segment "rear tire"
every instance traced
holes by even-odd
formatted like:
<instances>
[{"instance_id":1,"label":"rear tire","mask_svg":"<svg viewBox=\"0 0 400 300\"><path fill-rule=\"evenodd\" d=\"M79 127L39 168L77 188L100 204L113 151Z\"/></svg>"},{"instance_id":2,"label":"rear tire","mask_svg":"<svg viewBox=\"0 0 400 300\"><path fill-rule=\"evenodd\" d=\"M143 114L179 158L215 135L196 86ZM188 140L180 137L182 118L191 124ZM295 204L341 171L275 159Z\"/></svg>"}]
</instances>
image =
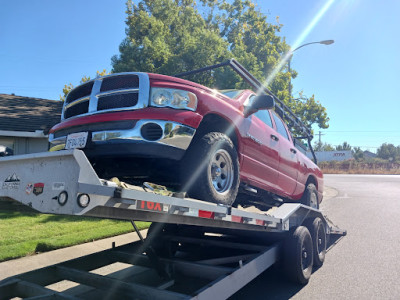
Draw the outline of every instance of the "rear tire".
<instances>
[{"instance_id":1,"label":"rear tire","mask_svg":"<svg viewBox=\"0 0 400 300\"><path fill-rule=\"evenodd\" d=\"M153 222L148 229L146 239L146 244L153 249L156 255L160 257L173 257L178 249L178 243L171 241L162 239L165 235L176 235L178 226L174 224L169 224L159 223Z\"/></svg>"},{"instance_id":2,"label":"rear tire","mask_svg":"<svg viewBox=\"0 0 400 300\"><path fill-rule=\"evenodd\" d=\"M312 237L313 243L313 249L314 247L313 256L314 266L319 267L323 265L325 259L327 243L327 239L325 225L319 217L308 221L305 225L309 230Z\"/></svg>"},{"instance_id":3,"label":"rear tire","mask_svg":"<svg viewBox=\"0 0 400 300\"><path fill-rule=\"evenodd\" d=\"M319 209L319 205L318 194L316 187L313 183L309 183L311 184L308 184L304 192L302 199L301 198L301 203L315 209Z\"/></svg>"},{"instance_id":4,"label":"rear tire","mask_svg":"<svg viewBox=\"0 0 400 300\"><path fill-rule=\"evenodd\" d=\"M289 235L285 241L284 247L283 249L284 253L283 262L284 266L284 270L287 276L292 282L297 283L304 285L307 284L311 276L313 264L313 244L311 236L309 231L305 226L300 226L296 228L289 231Z\"/></svg>"},{"instance_id":5,"label":"rear tire","mask_svg":"<svg viewBox=\"0 0 400 300\"><path fill-rule=\"evenodd\" d=\"M198 139L191 145L182 162L182 191L187 190L190 197L210 202L218 203L231 206L235 200L238 192L239 184L239 166L238 155L235 147L229 137L222 133L216 132L211 132Z\"/></svg>"}]
</instances>

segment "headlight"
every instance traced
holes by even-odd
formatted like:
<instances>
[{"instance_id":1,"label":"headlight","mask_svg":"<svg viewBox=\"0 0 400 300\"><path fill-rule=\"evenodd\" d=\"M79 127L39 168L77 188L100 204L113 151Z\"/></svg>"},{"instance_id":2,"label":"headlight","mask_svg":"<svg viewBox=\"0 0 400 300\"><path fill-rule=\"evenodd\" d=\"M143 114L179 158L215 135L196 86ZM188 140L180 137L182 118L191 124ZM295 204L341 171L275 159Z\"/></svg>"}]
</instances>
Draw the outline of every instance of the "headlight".
<instances>
[{"instance_id":1,"label":"headlight","mask_svg":"<svg viewBox=\"0 0 400 300\"><path fill-rule=\"evenodd\" d=\"M187 91L175 89L161 88L151 88L151 105L158 107L168 107L178 109L185 109L195 111L197 106L197 98L195 94Z\"/></svg>"}]
</instances>

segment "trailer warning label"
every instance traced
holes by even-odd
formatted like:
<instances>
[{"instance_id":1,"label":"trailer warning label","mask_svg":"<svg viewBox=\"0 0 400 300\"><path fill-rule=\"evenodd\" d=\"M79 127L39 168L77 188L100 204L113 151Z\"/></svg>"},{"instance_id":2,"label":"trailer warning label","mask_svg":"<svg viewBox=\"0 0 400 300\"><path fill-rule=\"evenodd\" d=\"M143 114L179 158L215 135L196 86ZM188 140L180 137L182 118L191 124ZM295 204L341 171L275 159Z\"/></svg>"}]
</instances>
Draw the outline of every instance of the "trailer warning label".
<instances>
[{"instance_id":1,"label":"trailer warning label","mask_svg":"<svg viewBox=\"0 0 400 300\"><path fill-rule=\"evenodd\" d=\"M54 182L52 185L52 190L60 191L65 190L65 183L63 182Z\"/></svg>"}]
</instances>

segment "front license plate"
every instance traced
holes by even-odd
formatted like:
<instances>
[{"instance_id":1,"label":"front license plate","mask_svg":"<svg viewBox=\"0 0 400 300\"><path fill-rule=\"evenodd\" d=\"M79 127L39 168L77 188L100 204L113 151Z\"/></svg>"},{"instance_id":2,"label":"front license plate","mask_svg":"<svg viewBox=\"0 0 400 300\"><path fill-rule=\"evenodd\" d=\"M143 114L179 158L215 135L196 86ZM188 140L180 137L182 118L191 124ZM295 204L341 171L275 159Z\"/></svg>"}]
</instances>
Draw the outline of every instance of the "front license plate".
<instances>
[{"instance_id":1,"label":"front license plate","mask_svg":"<svg viewBox=\"0 0 400 300\"><path fill-rule=\"evenodd\" d=\"M65 146L65 149L70 149L83 148L85 147L87 142L88 132L80 132L78 133L73 133L68 135L67 138Z\"/></svg>"},{"instance_id":2,"label":"front license plate","mask_svg":"<svg viewBox=\"0 0 400 300\"><path fill-rule=\"evenodd\" d=\"M163 212L164 206L163 208L163 204L149 201L145 201L137 200L137 209L153 211L156 211Z\"/></svg>"}]
</instances>

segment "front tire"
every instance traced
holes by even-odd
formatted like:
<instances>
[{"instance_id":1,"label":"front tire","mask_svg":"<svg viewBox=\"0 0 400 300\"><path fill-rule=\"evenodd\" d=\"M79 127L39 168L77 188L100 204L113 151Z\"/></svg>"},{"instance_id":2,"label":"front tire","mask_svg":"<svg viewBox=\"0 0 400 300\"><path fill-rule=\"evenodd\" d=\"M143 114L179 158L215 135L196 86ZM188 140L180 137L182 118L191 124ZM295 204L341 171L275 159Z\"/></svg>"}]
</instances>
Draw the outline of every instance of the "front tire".
<instances>
[{"instance_id":1,"label":"front tire","mask_svg":"<svg viewBox=\"0 0 400 300\"><path fill-rule=\"evenodd\" d=\"M222 133L216 132L211 132L206 134L202 137L194 141L194 143L189 149L183 161L183 185L182 189L188 191L190 197L210 202L218 203L231 206L235 200L238 192L239 184L239 164L237 151L229 137Z\"/></svg>"},{"instance_id":2,"label":"front tire","mask_svg":"<svg viewBox=\"0 0 400 300\"><path fill-rule=\"evenodd\" d=\"M316 187L313 183L309 183L311 184L308 184L305 190L302 198L301 203L315 209L319 209L319 205L318 194Z\"/></svg>"}]
</instances>

